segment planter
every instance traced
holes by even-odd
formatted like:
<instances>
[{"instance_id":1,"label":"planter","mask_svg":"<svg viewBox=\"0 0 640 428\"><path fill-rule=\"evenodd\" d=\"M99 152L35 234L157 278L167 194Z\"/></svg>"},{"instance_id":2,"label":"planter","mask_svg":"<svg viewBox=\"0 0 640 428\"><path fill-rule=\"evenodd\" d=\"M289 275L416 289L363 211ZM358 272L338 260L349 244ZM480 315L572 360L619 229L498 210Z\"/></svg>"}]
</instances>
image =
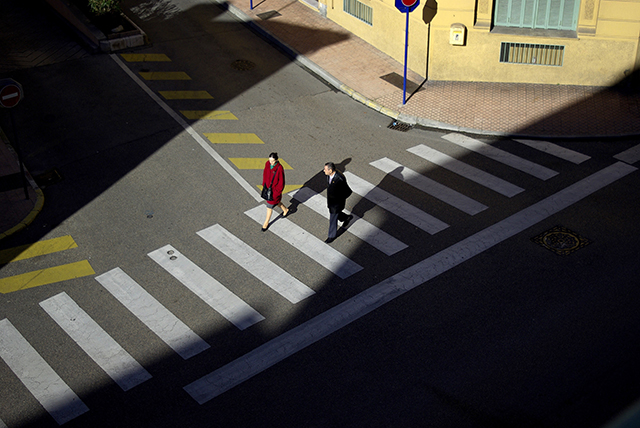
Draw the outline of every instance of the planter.
<instances>
[{"instance_id":1,"label":"planter","mask_svg":"<svg viewBox=\"0 0 640 428\"><path fill-rule=\"evenodd\" d=\"M74 28L97 50L108 53L130 48L142 46L150 44L146 33L124 14L120 13L116 15L105 18L97 17L94 22L76 6L67 0L46 0L48 4L56 10L60 16L64 19ZM100 25L100 29L96 24Z\"/></svg>"}]
</instances>

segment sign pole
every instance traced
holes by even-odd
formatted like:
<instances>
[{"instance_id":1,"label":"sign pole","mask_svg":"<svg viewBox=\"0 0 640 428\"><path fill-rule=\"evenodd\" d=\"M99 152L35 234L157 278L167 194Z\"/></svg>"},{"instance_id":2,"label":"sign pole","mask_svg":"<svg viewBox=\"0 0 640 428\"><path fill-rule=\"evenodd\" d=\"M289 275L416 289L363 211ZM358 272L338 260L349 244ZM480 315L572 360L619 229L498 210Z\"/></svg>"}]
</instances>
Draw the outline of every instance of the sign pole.
<instances>
[{"instance_id":1,"label":"sign pole","mask_svg":"<svg viewBox=\"0 0 640 428\"><path fill-rule=\"evenodd\" d=\"M409 11L407 8L406 15L406 20L405 43L404 66L403 92L403 105L407 104L406 103L406 93L407 73L407 69L408 49L408 45L409 23Z\"/></svg>"},{"instance_id":2,"label":"sign pole","mask_svg":"<svg viewBox=\"0 0 640 428\"><path fill-rule=\"evenodd\" d=\"M13 134L15 147L18 157L18 161L24 189L25 199L30 199L28 192L27 183L18 137L17 127L16 126L12 108L16 106L23 97L23 90L21 85L16 81L7 77L6 79L0 79L0 107L11 109L9 113Z\"/></svg>"},{"instance_id":3,"label":"sign pole","mask_svg":"<svg viewBox=\"0 0 640 428\"><path fill-rule=\"evenodd\" d=\"M23 163L22 158L20 146L18 139L17 130L15 123L14 116L12 108L9 112L10 119L13 130L13 134L15 146L18 158L18 162L20 167L20 174L22 178L23 187L25 196L25 200L30 199L29 196L26 177Z\"/></svg>"}]
</instances>

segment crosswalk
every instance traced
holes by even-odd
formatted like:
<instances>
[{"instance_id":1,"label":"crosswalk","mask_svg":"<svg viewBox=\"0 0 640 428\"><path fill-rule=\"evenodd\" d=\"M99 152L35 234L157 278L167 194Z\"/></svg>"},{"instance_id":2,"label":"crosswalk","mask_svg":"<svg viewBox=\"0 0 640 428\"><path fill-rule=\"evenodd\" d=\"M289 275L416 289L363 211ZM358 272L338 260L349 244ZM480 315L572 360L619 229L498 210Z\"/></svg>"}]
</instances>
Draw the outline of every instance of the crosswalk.
<instances>
[{"instance_id":1,"label":"crosswalk","mask_svg":"<svg viewBox=\"0 0 640 428\"><path fill-rule=\"evenodd\" d=\"M373 266L363 266L296 223L295 218L277 218L269 227L267 235L284 242L296 251L305 263L276 260L259 252L220 224L215 224L194 233L211 246L209 251L218 252L292 305L311 299L318 292L302 282L301 265L312 263L344 281ZM40 306L57 326L78 345L77 351L85 354L125 392L152 378L151 374L68 294L63 292L40 302ZM90 410L28 342L8 318L0 321L0 357L56 422L62 424ZM152 294L119 266L93 278L140 322L140 326L151 331L168 347L185 360L210 349L210 345ZM191 293L211 308L210 322L227 323L240 331L246 330L266 319L264 315L247 303L233 284L224 284L172 245L168 244L148 253L148 258ZM346 171L345 176L355 195L431 236L455 226L447 223L403 200L401 193L391 194L361 177L368 171ZM490 208L486 204L434 180L387 157L370 162L369 167L395 178L403 185L424 193L471 217ZM510 198L526 190L522 187L465 163L425 144L406 149L425 165L435 164L505 197ZM355 214L353 220L344 231L366 245L390 258L401 256L410 246L381 225ZM443 139L545 181L559 174L555 171L458 134L447 134ZM326 197L304 186L291 192L290 196L307 209L304 215L327 220ZM550 144L523 143L575 165L584 162L588 157ZM259 205L244 212L249 222L261 224L266 214L264 205Z\"/></svg>"}]
</instances>

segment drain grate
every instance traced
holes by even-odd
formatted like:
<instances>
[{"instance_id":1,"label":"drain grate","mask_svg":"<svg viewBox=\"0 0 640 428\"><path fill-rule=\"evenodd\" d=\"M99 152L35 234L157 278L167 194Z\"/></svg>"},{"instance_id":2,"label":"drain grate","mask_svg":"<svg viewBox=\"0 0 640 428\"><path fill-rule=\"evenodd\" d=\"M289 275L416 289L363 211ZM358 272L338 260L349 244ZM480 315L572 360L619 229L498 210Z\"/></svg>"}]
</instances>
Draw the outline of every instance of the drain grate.
<instances>
[{"instance_id":1,"label":"drain grate","mask_svg":"<svg viewBox=\"0 0 640 428\"><path fill-rule=\"evenodd\" d=\"M239 71L246 71L251 70L256 67L256 64L248 60L235 60L231 65L232 68Z\"/></svg>"},{"instance_id":2,"label":"drain grate","mask_svg":"<svg viewBox=\"0 0 640 428\"><path fill-rule=\"evenodd\" d=\"M54 168L43 173L33 177L39 187L44 188L56 184L61 181L62 181L62 177L58 171L58 170Z\"/></svg>"},{"instance_id":3,"label":"drain grate","mask_svg":"<svg viewBox=\"0 0 640 428\"><path fill-rule=\"evenodd\" d=\"M557 226L531 239L531 241L560 255L568 255L591 243L591 241L564 227L561 226Z\"/></svg>"},{"instance_id":4,"label":"drain grate","mask_svg":"<svg viewBox=\"0 0 640 428\"><path fill-rule=\"evenodd\" d=\"M271 10L257 15L261 20L268 20L268 19L280 16L282 16L279 12L275 10Z\"/></svg>"},{"instance_id":5,"label":"drain grate","mask_svg":"<svg viewBox=\"0 0 640 428\"><path fill-rule=\"evenodd\" d=\"M395 120L394 120L386 127L393 130L396 130L402 132L406 132L413 128L414 125Z\"/></svg>"}]
</instances>

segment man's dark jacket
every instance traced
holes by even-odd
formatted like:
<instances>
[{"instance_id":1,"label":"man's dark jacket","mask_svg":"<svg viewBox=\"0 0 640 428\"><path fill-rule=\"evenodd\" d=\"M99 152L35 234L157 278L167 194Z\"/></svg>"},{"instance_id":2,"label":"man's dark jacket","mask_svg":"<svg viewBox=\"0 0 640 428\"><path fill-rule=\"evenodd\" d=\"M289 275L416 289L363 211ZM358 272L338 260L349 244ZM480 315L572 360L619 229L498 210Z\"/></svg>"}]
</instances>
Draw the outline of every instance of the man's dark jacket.
<instances>
[{"instance_id":1,"label":"man's dark jacket","mask_svg":"<svg viewBox=\"0 0 640 428\"><path fill-rule=\"evenodd\" d=\"M335 170L335 175L328 186L327 193L327 203L330 213L340 213L345 207L346 199L351 195L352 191L348 185L345 177L339 172Z\"/></svg>"}]
</instances>

